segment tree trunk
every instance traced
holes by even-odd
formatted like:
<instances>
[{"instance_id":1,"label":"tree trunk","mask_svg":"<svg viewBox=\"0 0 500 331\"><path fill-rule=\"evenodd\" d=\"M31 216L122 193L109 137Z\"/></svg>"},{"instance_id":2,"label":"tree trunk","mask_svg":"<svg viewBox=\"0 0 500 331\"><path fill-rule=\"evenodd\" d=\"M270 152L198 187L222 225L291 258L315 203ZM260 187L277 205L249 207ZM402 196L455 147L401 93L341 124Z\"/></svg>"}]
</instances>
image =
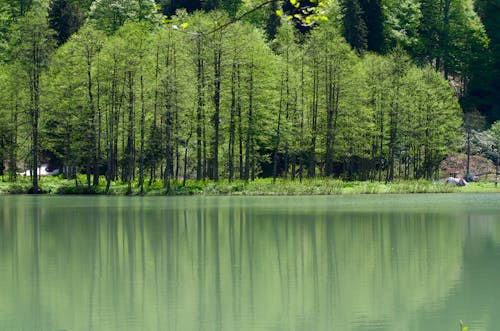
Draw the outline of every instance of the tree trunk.
<instances>
[{"instance_id":1,"label":"tree trunk","mask_svg":"<svg viewBox=\"0 0 500 331\"><path fill-rule=\"evenodd\" d=\"M36 194L40 193L39 186L38 170L39 156L39 137L40 95L40 90L39 86L40 80L40 64L41 66L39 55L39 45L35 45L33 52L33 67L30 78L31 82L31 106L30 113L31 117L32 151L32 193Z\"/></svg>"},{"instance_id":2,"label":"tree trunk","mask_svg":"<svg viewBox=\"0 0 500 331\"><path fill-rule=\"evenodd\" d=\"M140 130L140 145L139 168L139 179L140 195L144 194L144 172L145 150L145 120L146 114L144 94L144 86L142 69L141 67L140 84L141 111Z\"/></svg>"},{"instance_id":3,"label":"tree trunk","mask_svg":"<svg viewBox=\"0 0 500 331\"><path fill-rule=\"evenodd\" d=\"M168 106L166 110L165 119L165 156L166 164L165 162L164 181L164 186L167 192L170 193L171 189L170 181L172 176L171 169L172 171L172 129L172 116L171 111Z\"/></svg>"},{"instance_id":4,"label":"tree trunk","mask_svg":"<svg viewBox=\"0 0 500 331\"><path fill-rule=\"evenodd\" d=\"M221 57L222 53L221 46L222 40L222 35L220 33L218 43L216 40L214 47L214 93L213 97L214 107L214 113L212 118L212 122L214 130L214 139L212 149L212 176L211 176L214 181L218 181L219 177L219 161L219 150L219 141L220 113L220 105L221 83Z\"/></svg>"},{"instance_id":5,"label":"tree trunk","mask_svg":"<svg viewBox=\"0 0 500 331\"><path fill-rule=\"evenodd\" d=\"M236 65L235 63L236 59L234 59L233 62L231 77L231 96L230 115L229 132L228 155L228 173L229 171L228 178L231 182L234 178L234 165L235 143L235 127L236 99Z\"/></svg>"},{"instance_id":6,"label":"tree trunk","mask_svg":"<svg viewBox=\"0 0 500 331\"><path fill-rule=\"evenodd\" d=\"M335 109L334 108L334 85L333 70L332 65L328 63L325 70L326 76L325 82L326 84L326 107L327 117L326 126L326 130L325 163L325 176L328 177L332 175L333 171L333 131L333 121Z\"/></svg>"},{"instance_id":7,"label":"tree trunk","mask_svg":"<svg viewBox=\"0 0 500 331\"><path fill-rule=\"evenodd\" d=\"M88 167L87 172L87 185L89 189L91 184L90 179L90 173L92 172L94 178L93 183L94 187L98 185L98 178L99 174L97 154L97 147L96 120L97 122L95 108L93 91L92 66L92 57L91 50L87 49L86 59L87 61L87 87L89 107L90 111L89 122L90 129L88 133L89 137L88 146L89 146L87 163Z\"/></svg>"},{"instance_id":8,"label":"tree trunk","mask_svg":"<svg viewBox=\"0 0 500 331\"><path fill-rule=\"evenodd\" d=\"M250 178L250 166L254 163L249 160L253 154L253 142L252 144L253 138L253 90L254 84L253 77L254 71L253 63L251 63L250 68L249 91L248 89L249 97L248 120L248 126L246 134L246 146L245 157L244 178L247 182Z\"/></svg>"},{"instance_id":9,"label":"tree trunk","mask_svg":"<svg viewBox=\"0 0 500 331\"><path fill-rule=\"evenodd\" d=\"M273 183L277 182L276 181L278 168L278 160L279 162L278 154L280 142L281 134L281 115L282 111L283 95L283 82L281 82L280 87L281 85L280 92L280 100L278 110L278 119L277 123L275 141L273 153Z\"/></svg>"},{"instance_id":10,"label":"tree trunk","mask_svg":"<svg viewBox=\"0 0 500 331\"><path fill-rule=\"evenodd\" d=\"M128 71L128 93L129 91L128 100L128 124L127 135L126 154L127 152L126 161L126 168L125 170L126 174L125 178L128 184L127 190L127 194L132 194L132 181L134 166L134 107L134 103L133 78L132 71Z\"/></svg>"},{"instance_id":11,"label":"tree trunk","mask_svg":"<svg viewBox=\"0 0 500 331\"><path fill-rule=\"evenodd\" d=\"M313 100L311 110L311 140L309 148L308 173L309 178L315 177L315 172L316 162L315 164L316 152L317 126L318 108L319 80L318 65L317 61L314 61L313 66L313 93L312 98Z\"/></svg>"},{"instance_id":12,"label":"tree trunk","mask_svg":"<svg viewBox=\"0 0 500 331\"><path fill-rule=\"evenodd\" d=\"M172 175L173 152L172 140L173 118L173 114L172 110L173 106L173 93L174 87L172 87L173 83L170 78L172 77L166 77L164 84L165 108L164 118L165 142L164 148L165 162L164 174L163 172L164 187L169 194L171 190L171 183L170 183ZM171 61L170 46L167 52L166 65L168 69L171 65Z\"/></svg>"},{"instance_id":13,"label":"tree trunk","mask_svg":"<svg viewBox=\"0 0 500 331\"><path fill-rule=\"evenodd\" d=\"M97 83L97 113L98 111L97 118L98 123L97 134L97 158L96 163L94 168L94 172L93 185L98 187L99 183L99 179L100 173L99 164L102 158L101 151L101 146L102 124L102 113L100 100L100 96L101 92L100 87L99 72L98 70ZM99 54L98 56L98 62L99 60ZM99 69L99 64L98 67Z\"/></svg>"},{"instance_id":14,"label":"tree trunk","mask_svg":"<svg viewBox=\"0 0 500 331\"><path fill-rule=\"evenodd\" d=\"M197 35L197 81L197 108L196 113L197 117L196 126L197 150L196 148L197 156L196 179L201 180L204 176L204 172L202 152L203 148L202 142L203 140L203 119L204 95L203 91L204 87L204 62L202 57L201 40L201 36Z\"/></svg>"},{"instance_id":15,"label":"tree trunk","mask_svg":"<svg viewBox=\"0 0 500 331\"><path fill-rule=\"evenodd\" d=\"M17 139L18 131L17 127L18 123L18 105L16 100L16 104L11 114L11 124L12 128L9 131L9 140L8 155L9 161L8 159L9 175L9 181L15 181L17 176L17 157L16 153L17 149Z\"/></svg>"},{"instance_id":16,"label":"tree trunk","mask_svg":"<svg viewBox=\"0 0 500 331\"><path fill-rule=\"evenodd\" d=\"M243 138L242 115L241 101L240 90L241 92L240 84L241 80L240 73L240 68L238 64L237 69L237 85L238 91L237 106L238 128L238 132L239 154L239 175L240 179L244 179L243 162Z\"/></svg>"}]
</instances>

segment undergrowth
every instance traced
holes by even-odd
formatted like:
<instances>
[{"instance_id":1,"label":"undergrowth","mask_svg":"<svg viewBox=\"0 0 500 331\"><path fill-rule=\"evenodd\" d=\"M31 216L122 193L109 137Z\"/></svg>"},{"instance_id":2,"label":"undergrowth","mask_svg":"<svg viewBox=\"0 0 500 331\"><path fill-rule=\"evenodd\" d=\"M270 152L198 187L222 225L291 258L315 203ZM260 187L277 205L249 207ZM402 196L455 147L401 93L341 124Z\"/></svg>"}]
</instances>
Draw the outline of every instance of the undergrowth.
<instances>
[{"instance_id":1,"label":"undergrowth","mask_svg":"<svg viewBox=\"0 0 500 331\"><path fill-rule=\"evenodd\" d=\"M280 178L275 181L269 178L259 178L251 181L237 180L232 181L224 180L216 182L207 180L203 181L190 180L182 181L172 181L169 190L165 188L162 181L145 182L143 195L328 195L351 194L383 194L416 193L491 192L500 192L500 188L495 187L495 183L487 182L470 183L467 187L459 187L447 184L442 181L414 180L408 181L397 181L388 183L372 181L345 181L337 179L323 178L317 178L297 180L284 179ZM50 194L93 194L126 195L128 190L128 183L117 181L111 183L109 189L106 191L106 180L101 176L98 186L88 186L85 175L81 175L76 179L65 179L60 176L46 177L40 177L40 184L41 193ZM30 178L20 177L14 182L0 180L0 193L9 194L29 194L32 186ZM133 181L131 195L141 195L138 182Z\"/></svg>"}]
</instances>

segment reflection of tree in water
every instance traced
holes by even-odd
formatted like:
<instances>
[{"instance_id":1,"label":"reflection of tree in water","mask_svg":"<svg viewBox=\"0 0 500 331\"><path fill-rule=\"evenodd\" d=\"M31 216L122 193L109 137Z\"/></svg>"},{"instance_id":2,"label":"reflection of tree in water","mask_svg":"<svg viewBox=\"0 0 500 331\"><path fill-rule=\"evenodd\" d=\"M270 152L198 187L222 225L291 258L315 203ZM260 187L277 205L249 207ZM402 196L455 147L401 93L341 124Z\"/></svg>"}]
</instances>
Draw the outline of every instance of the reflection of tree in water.
<instances>
[{"instance_id":1,"label":"reflection of tree in water","mask_svg":"<svg viewBox=\"0 0 500 331\"><path fill-rule=\"evenodd\" d=\"M459 319L466 321L470 330L479 331L496 330L498 323L497 319L500 302L500 288L497 283L500 278L500 242L499 238L500 224L498 213L469 214L465 215L465 241L463 259L464 270L461 281L461 285L447 299L444 306L432 314L419 316L421 329L431 329L439 323L451 325ZM437 321L438 317L442 321Z\"/></svg>"},{"instance_id":2,"label":"reflection of tree in water","mask_svg":"<svg viewBox=\"0 0 500 331\"><path fill-rule=\"evenodd\" d=\"M377 320L382 325L388 322L393 330L408 330L412 321L408 317L425 308L433 309L442 302L459 279L461 273L463 237L462 229L456 226L454 219L448 219L436 214L411 214L386 213L369 215L363 214L338 215L341 221L332 220L326 240L335 237L332 249L337 259L333 262L337 272L328 280L337 284L333 291L334 311L342 323L360 326L373 324Z\"/></svg>"},{"instance_id":3,"label":"reflection of tree in water","mask_svg":"<svg viewBox=\"0 0 500 331\"><path fill-rule=\"evenodd\" d=\"M385 330L409 330L412 317L423 311L443 307L451 288L461 279L464 240L467 236L467 220L449 219L436 213L348 213L309 209L300 212L259 208L258 203L251 208L242 209L243 202L259 201L222 198L164 199L120 199L94 200L90 205L84 198L76 205L55 209L47 208L41 213L38 228L30 220L37 211L11 208L0 210L0 265L9 267L0 269L0 314L26 311L36 294L30 285L34 281L33 266L39 263L39 315L43 326L52 329L111 330L241 330L261 327L274 330L358 330L375 329L374 321ZM38 257L33 254L33 234L39 232ZM34 323L20 319L12 322L27 328ZM15 284L11 290L6 284Z\"/></svg>"}]
</instances>

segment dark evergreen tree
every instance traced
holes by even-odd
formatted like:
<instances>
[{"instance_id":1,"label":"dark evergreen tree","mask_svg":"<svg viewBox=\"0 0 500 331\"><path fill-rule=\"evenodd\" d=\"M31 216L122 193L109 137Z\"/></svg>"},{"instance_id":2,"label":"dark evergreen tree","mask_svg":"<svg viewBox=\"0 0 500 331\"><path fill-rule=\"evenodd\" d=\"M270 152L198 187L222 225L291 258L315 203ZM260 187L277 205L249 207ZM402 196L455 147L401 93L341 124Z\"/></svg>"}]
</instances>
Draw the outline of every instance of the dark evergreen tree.
<instances>
[{"instance_id":1,"label":"dark evergreen tree","mask_svg":"<svg viewBox=\"0 0 500 331\"><path fill-rule=\"evenodd\" d=\"M487 119L491 123L500 118L500 94L497 92L500 91L500 6L493 1L483 0L477 1L477 8L480 18L484 25L489 38L489 52L481 54L481 59L477 59L476 64L472 71L472 75L467 94L462 102L466 108L472 109L477 108Z\"/></svg>"},{"instance_id":2,"label":"dark evergreen tree","mask_svg":"<svg viewBox=\"0 0 500 331\"><path fill-rule=\"evenodd\" d=\"M267 36L269 40L273 40L275 37L278 29L280 25L280 18L277 14L277 10L279 9L279 6L277 1L273 1L269 7L268 7L270 11L269 16L266 23L266 30Z\"/></svg>"},{"instance_id":3,"label":"dark evergreen tree","mask_svg":"<svg viewBox=\"0 0 500 331\"><path fill-rule=\"evenodd\" d=\"M431 63L437 56L437 51L439 48L439 36L438 23L439 11L434 0L420 0L420 6L422 15L419 27L420 42L420 46L417 52L420 63L421 62Z\"/></svg>"},{"instance_id":4,"label":"dark evergreen tree","mask_svg":"<svg viewBox=\"0 0 500 331\"><path fill-rule=\"evenodd\" d=\"M381 0L361 0L359 1L362 11L362 17L366 25L367 31L367 48L369 51L380 52L384 41L384 20Z\"/></svg>"},{"instance_id":5,"label":"dark evergreen tree","mask_svg":"<svg viewBox=\"0 0 500 331\"><path fill-rule=\"evenodd\" d=\"M367 50L367 27L365 22L363 18L363 12L359 0L345 0L342 2L343 18L343 28L344 36L346 40L352 47L358 51Z\"/></svg>"},{"instance_id":6,"label":"dark evergreen tree","mask_svg":"<svg viewBox=\"0 0 500 331\"><path fill-rule=\"evenodd\" d=\"M84 12L77 2L69 0L53 0L50 5L49 12L49 26L57 32L56 38L59 44L63 44L74 32L76 32L83 23L84 19Z\"/></svg>"},{"instance_id":7,"label":"dark evergreen tree","mask_svg":"<svg viewBox=\"0 0 500 331\"><path fill-rule=\"evenodd\" d=\"M161 10L164 15L170 16L174 15L177 9L183 8L190 12L194 12L194 11L202 9L202 4L200 0L160 0L156 2L161 6Z\"/></svg>"}]
</instances>

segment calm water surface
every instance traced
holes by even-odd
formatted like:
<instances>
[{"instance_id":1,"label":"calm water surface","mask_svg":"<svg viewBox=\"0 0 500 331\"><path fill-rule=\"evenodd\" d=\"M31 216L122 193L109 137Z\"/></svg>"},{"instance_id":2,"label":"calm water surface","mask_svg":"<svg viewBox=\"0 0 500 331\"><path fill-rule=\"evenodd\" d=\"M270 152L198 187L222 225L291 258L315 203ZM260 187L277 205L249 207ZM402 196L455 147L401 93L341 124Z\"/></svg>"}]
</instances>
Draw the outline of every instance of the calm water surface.
<instances>
[{"instance_id":1,"label":"calm water surface","mask_svg":"<svg viewBox=\"0 0 500 331\"><path fill-rule=\"evenodd\" d=\"M463 319L472 331L499 330L500 294L500 194L469 195L450 194L446 195L391 195L308 197L209 197L169 198L0 196L0 331L119 330L244 330L435 331L458 330L458 320Z\"/></svg>"}]
</instances>

